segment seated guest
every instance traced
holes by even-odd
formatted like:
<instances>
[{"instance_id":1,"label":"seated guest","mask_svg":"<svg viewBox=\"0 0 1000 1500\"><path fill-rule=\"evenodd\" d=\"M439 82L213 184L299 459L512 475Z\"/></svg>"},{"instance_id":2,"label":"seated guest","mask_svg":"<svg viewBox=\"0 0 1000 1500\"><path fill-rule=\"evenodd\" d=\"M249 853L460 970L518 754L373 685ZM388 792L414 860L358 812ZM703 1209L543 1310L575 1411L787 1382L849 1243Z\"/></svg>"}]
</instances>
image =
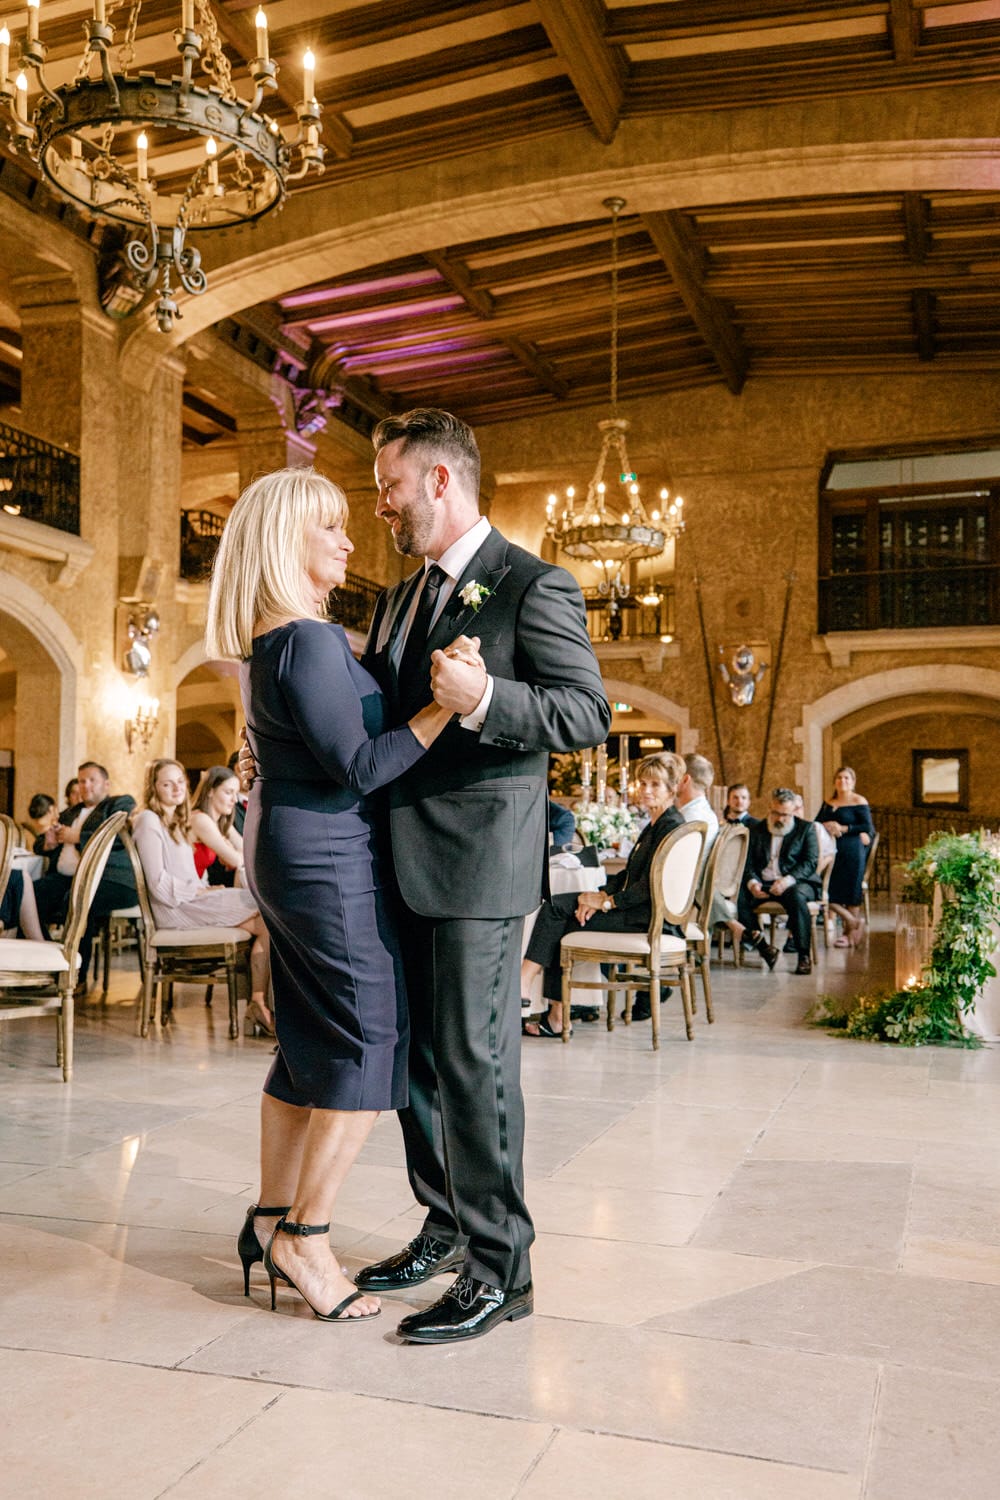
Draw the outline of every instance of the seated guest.
<instances>
[{"instance_id":1,"label":"seated guest","mask_svg":"<svg viewBox=\"0 0 1000 1500\"><path fill-rule=\"evenodd\" d=\"M18 936L35 941L45 941L46 937L39 922L32 881L21 871L12 869L0 903L0 931L18 928Z\"/></svg>"},{"instance_id":2,"label":"seated guest","mask_svg":"<svg viewBox=\"0 0 1000 1500\"><path fill-rule=\"evenodd\" d=\"M82 852L93 833L116 811L133 811L136 801L129 795L111 795L108 771L96 762L86 761L77 770L82 801L79 806L64 809L55 824L35 841L35 852L49 856L49 868L35 884L35 895L42 927L65 921L70 885ZM85 994L94 934L112 910L133 906L137 899L130 859L120 840L116 838L93 899L87 925L80 946L80 980L77 987L78 998Z\"/></svg>"},{"instance_id":3,"label":"seated guest","mask_svg":"<svg viewBox=\"0 0 1000 1500\"><path fill-rule=\"evenodd\" d=\"M774 968L779 952L763 938L756 919L756 908L765 901L776 900L785 908L790 933L798 959L796 974L811 973L810 915L808 905L819 893L817 840L812 823L795 816L796 792L787 788L777 788L772 792L768 816L751 829L743 883L738 902L739 927L746 930L751 944L761 955L770 969Z\"/></svg>"},{"instance_id":4,"label":"seated guest","mask_svg":"<svg viewBox=\"0 0 1000 1500\"><path fill-rule=\"evenodd\" d=\"M551 838L550 853L560 852L569 848L573 841L576 833L576 825L573 813L550 797L548 801L548 825Z\"/></svg>"},{"instance_id":5,"label":"seated guest","mask_svg":"<svg viewBox=\"0 0 1000 1500\"><path fill-rule=\"evenodd\" d=\"M228 766L213 766L203 773L193 798L191 818L191 829L195 840L193 848L196 869L200 879L208 870L208 885L231 886L237 883L237 873L243 870L242 836L234 828L234 813L239 787L238 779Z\"/></svg>"},{"instance_id":6,"label":"seated guest","mask_svg":"<svg viewBox=\"0 0 1000 1500\"><path fill-rule=\"evenodd\" d=\"M273 1036L273 1019L267 1003L269 972L269 948L266 930L252 895L243 889L205 888L197 874L194 860L190 802L185 771L176 761L158 758L147 767L144 786L144 808L134 817L133 832L157 925L169 928L242 927L255 936L251 952L252 996L245 1023L249 1032L259 1029Z\"/></svg>"},{"instance_id":7,"label":"seated guest","mask_svg":"<svg viewBox=\"0 0 1000 1500\"><path fill-rule=\"evenodd\" d=\"M714 780L714 769L710 761L702 755L692 753L682 757L685 770L677 790L676 807L685 822L700 821L706 823L708 829L703 854L705 859L719 831L719 819L709 803L707 794Z\"/></svg>"},{"instance_id":8,"label":"seated guest","mask_svg":"<svg viewBox=\"0 0 1000 1500\"><path fill-rule=\"evenodd\" d=\"M32 841L47 830L57 819L55 799L45 793L38 793L33 796L29 804L27 818L21 825Z\"/></svg>"},{"instance_id":9,"label":"seated guest","mask_svg":"<svg viewBox=\"0 0 1000 1500\"><path fill-rule=\"evenodd\" d=\"M661 752L645 757L634 770L638 785L637 802L649 815L649 822L636 841L624 869L609 876L604 890L552 896L539 910L521 968L522 995L539 973L543 973L543 996L550 1002L547 1014L531 1029L534 1023L526 1022L523 1028L525 1035L551 1037L561 1036L562 1024L560 942L565 934L586 927L596 931L647 932L653 914L649 881L653 855L665 836L684 822L674 804L678 786L685 771L684 762L672 752Z\"/></svg>"},{"instance_id":10,"label":"seated guest","mask_svg":"<svg viewBox=\"0 0 1000 1500\"><path fill-rule=\"evenodd\" d=\"M71 808L79 807L83 801L83 794L80 787L79 778L73 777L66 785L64 792L65 810Z\"/></svg>"},{"instance_id":11,"label":"seated guest","mask_svg":"<svg viewBox=\"0 0 1000 1500\"><path fill-rule=\"evenodd\" d=\"M723 822L730 825L739 824L751 826L758 821L750 815L751 796L749 788L746 784L738 783L730 786L727 791L727 800L723 815Z\"/></svg>"}]
</instances>

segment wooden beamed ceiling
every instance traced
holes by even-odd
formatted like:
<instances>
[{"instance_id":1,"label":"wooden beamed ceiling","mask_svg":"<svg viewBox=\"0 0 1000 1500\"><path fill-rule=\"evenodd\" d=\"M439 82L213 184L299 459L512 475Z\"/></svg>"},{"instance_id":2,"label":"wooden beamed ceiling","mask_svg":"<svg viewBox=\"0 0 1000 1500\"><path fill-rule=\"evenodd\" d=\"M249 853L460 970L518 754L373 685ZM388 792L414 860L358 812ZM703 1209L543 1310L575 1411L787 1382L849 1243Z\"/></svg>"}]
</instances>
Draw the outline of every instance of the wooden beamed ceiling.
<instances>
[{"instance_id":1,"label":"wooden beamed ceiling","mask_svg":"<svg viewBox=\"0 0 1000 1500\"><path fill-rule=\"evenodd\" d=\"M409 0L267 0L271 53L279 65L279 90L266 106L291 130L305 46L315 49L328 171L294 188L300 193L364 178L571 130L611 143L624 120L1000 80L1000 0ZM621 222L621 396L718 383L738 394L748 380L773 374L995 366L1000 353L1000 194L877 192L639 214L629 204ZM226 321L225 337L296 382L351 404L351 422L420 401L451 405L479 423L607 400L609 381L610 224L599 217L550 229L446 246L301 289ZM50 86L73 78L90 0L62 0L41 12ZM133 68L176 74L179 0L143 0ZM247 93L245 60L254 54L254 0L212 0L237 86ZM213 419L204 392L187 405L189 442L232 441L227 423ZM150 150L153 170L167 186L191 142L163 131ZM109 20L123 33L131 7L108 2ZM260 327L278 329L271 348Z\"/></svg>"},{"instance_id":2,"label":"wooden beamed ceiling","mask_svg":"<svg viewBox=\"0 0 1000 1500\"><path fill-rule=\"evenodd\" d=\"M883 193L711 207L644 216L623 213L619 228L620 388L622 398L722 381L736 395L753 376L799 373L902 371L929 361L953 368L994 368L1000 356L1000 194ZM455 245L442 252L390 261L288 294L269 307L270 316L313 346L313 360L302 376L304 384L335 384L338 378L364 382L385 411L416 403L445 404L479 423L608 400L610 374L611 227L609 217L568 227Z\"/></svg>"}]
</instances>

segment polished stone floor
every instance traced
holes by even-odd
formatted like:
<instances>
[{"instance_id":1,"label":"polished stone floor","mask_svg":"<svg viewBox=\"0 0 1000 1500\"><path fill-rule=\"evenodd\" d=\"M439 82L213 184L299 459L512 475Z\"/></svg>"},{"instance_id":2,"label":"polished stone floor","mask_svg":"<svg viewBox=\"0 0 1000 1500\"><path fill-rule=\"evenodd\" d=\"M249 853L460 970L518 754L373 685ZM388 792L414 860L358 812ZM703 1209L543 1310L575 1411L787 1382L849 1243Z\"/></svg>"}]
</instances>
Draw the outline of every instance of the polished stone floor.
<instances>
[{"instance_id":1,"label":"polished stone floor","mask_svg":"<svg viewBox=\"0 0 1000 1500\"><path fill-rule=\"evenodd\" d=\"M228 1041L223 1016L204 1009L199 990L182 991L176 1022L143 1043L134 1038L133 973L122 967L106 1010L91 1004L79 1016L75 1081L64 1087L55 1068L52 1022L5 1024L0 1044L0 1382L7 1434L0 1491L18 1498L136 1500L304 1495L341 1500L620 1500L966 1500L1000 1491L1000 1049L907 1051L850 1042L804 1024L816 993L856 991L866 970L889 965L889 934L875 934L868 956L828 952L811 980L757 968L716 970L716 1025L685 1041L674 1001L665 1006L662 1051L649 1050L649 1027L579 1026L570 1047L542 1039L525 1044L529 1199L537 1220L536 1315L453 1350L403 1346L394 1339L395 1316L418 1304L388 1297L379 1321L340 1328L318 1323L290 1293L271 1314L259 1266L246 1302L233 1238L255 1189L257 1094L271 1049L265 1041ZM333 1239L350 1269L399 1246L417 1227L394 1118L381 1119L340 1201Z\"/></svg>"}]
</instances>

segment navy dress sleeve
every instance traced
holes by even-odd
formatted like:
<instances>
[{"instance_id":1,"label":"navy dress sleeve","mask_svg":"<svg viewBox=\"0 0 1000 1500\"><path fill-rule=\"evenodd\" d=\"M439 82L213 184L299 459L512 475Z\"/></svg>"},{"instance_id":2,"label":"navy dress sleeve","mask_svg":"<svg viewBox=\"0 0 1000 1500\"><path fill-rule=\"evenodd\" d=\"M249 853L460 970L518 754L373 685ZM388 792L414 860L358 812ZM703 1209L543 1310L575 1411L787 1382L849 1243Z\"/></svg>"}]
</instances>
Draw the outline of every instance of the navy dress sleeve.
<instances>
[{"instance_id":1,"label":"navy dress sleeve","mask_svg":"<svg viewBox=\"0 0 1000 1500\"><path fill-rule=\"evenodd\" d=\"M389 784L418 760L426 751L407 724L371 737L365 725L362 700L351 674L352 659L343 637L320 621L298 621L291 628L280 655L276 677L290 715L302 739L322 769L333 779L361 796Z\"/></svg>"}]
</instances>

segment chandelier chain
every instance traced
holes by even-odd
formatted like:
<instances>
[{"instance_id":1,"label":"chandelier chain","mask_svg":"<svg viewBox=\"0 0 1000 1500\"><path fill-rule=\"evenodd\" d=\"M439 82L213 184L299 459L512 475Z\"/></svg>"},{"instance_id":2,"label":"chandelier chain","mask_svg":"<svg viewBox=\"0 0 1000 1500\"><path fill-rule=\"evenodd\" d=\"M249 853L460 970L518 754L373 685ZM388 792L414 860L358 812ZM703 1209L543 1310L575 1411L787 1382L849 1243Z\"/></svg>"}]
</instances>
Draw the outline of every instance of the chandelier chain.
<instances>
[{"instance_id":1,"label":"chandelier chain","mask_svg":"<svg viewBox=\"0 0 1000 1500\"><path fill-rule=\"evenodd\" d=\"M123 73L130 67L134 60L135 54L135 42L139 17L141 10L142 0L133 0L130 10L123 40L118 50L120 68Z\"/></svg>"},{"instance_id":2,"label":"chandelier chain","mask_svg":"<svg viewBox=\"0 0 1000 1500\"><path fill-rule=\"evenodd\" d=\"M196 9L201 22L202 34L204 41L201 57L204 69L218 84L224 97L231 99L236 98L229 61L224 52L216 21L208 0L196 0Z\"/></svg>"},{"instance_id":3,"label":"chandelier chain","mask_svg":"<svg viewBox=\"0 0 1000 1500\"><path fill-rule=\"evenodd\" d=\"M611 270L611 379L610 400L612 416L618 417L618 340L619 326L618 303L618 220L619 210L616 206L612 211Z\"/></svg>"}]
</instances>

